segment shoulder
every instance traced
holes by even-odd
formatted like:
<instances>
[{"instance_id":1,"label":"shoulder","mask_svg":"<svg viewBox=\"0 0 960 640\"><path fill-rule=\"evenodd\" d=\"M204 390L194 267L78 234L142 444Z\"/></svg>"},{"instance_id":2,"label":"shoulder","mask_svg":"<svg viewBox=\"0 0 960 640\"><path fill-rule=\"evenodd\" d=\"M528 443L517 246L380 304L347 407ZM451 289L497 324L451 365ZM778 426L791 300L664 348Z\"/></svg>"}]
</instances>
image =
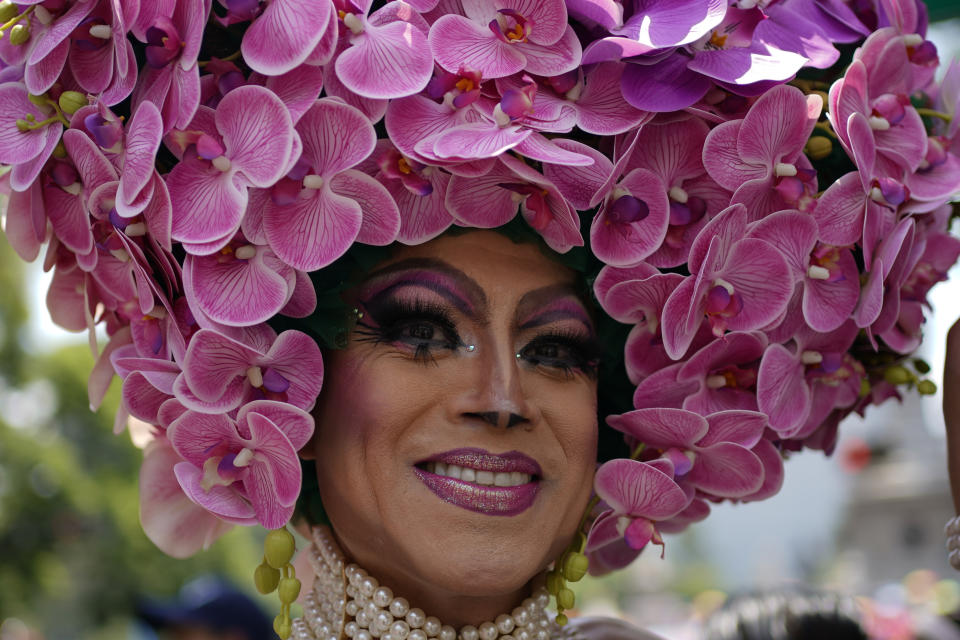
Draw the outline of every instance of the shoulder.
<instances>
[{"instance_id":1,"label":"shoulder","mask_svg":"<svg viewBox=\"0 0 960 640\"><path fill-rule=\"evenodd\" d=\"M573 618L564 628L564 634L560 637L575 640L664 640L659 636L642 630L628 623L618 619L599 617Z\"/></svg>"}]
</instances>

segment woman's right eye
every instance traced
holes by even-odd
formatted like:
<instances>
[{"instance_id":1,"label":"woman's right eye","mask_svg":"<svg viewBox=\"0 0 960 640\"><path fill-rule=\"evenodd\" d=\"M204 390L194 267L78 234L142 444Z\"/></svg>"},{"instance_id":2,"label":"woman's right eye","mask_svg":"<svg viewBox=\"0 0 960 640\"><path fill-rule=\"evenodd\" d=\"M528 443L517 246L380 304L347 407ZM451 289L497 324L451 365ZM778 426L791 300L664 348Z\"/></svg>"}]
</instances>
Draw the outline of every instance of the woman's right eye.
<instances>
[{"instance_id":1,"label":"woman's right eye","mask_svg":"<svg viewBox=\"0 0 960 640\"><path fill-rule=\"evenodd\" d=\"M413 355L417 360L430 361L441 351L453 351L463 344L456 330L455 325L444 308L420 302L410 303L396 301L390 304L380 305L373 305L369 315L373 322L360 321L357 331L367 339L380 343L387 343L407 349L413 349Z\"/></svg>"}]
</instances>

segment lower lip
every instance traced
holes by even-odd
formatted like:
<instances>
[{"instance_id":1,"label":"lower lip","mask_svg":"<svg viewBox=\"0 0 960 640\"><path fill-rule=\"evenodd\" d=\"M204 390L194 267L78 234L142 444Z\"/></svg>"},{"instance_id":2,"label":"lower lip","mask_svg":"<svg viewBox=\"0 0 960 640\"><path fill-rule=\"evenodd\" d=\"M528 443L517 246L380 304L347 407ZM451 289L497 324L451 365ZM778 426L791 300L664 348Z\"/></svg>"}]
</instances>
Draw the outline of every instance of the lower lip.
<instances>
[{"instance_id":1,"label":"lower lip","mask_svg":"<svg viewBox=\"0 0 960 640\"><path fill-rule=\"evenodd\" d=\"M507 487L485 486L431 473L415 467L414 471L423 483L442 500L470 511L487 515L500 516L512 516L520 514L530 508L534 503L538 488L538 482L532 482L521 485Z\"/></svg>"}]
</instances>

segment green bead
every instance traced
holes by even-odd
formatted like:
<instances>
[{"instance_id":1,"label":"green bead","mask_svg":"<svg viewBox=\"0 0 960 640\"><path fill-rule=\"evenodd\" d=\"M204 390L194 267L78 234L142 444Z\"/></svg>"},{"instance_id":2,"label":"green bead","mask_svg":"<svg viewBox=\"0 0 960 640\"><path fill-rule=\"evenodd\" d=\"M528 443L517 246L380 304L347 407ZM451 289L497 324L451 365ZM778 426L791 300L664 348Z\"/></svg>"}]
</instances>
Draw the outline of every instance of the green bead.
<instances>
[{"instance_id":1,"label":"green bead","mask_svg":"<svg viewBox=\"0 0 960 640\"><path fill-rule=\"evenodd\" d=\"M588 559L583 553L571 553L565 559L563 567L563 576L567 581L576 582L583 578L587 571L589 563Z\"/></svg>"},{"instance_id":2,"label":"green bead","mask_svg":"<svg viewBox=\"0 0 960 640\"><path fill-rule=\"evenodd\" d=\"M575 603L575 594L570 588L562 588L556 596L557 606L562 609L572 609Z\"/></svg>"},{"instance_id":3,"label":"green bead","mask_svg":"<svg viewBox=\"0 0 960 640\"><path fill-rule=\"evenodd\" d=\"M76 91L64 91L58 99L58 103L61 110L68 115L72 115L81 108L90 104L84 94Z\"/></svg>"},{"instance_id":4,"label":"green bead","mask_svg":"<svg viewBox=\"0 0 960 640\"><path fill-rule=\"evenodd\" d=\"M3 0L0 4L0 22L5 23L11 20L18 15L18 8L9 0Z\"/></svg>"},{"instance_id":5,"label":"green bead","mask_svg":"<svg viewBox=\"0 0 960 640\"><path fill-rule=\"evenodd\" d=\"M568 619L566 615L561 613L556 616L555 620L556 624L560 626L564 626L568 623Z\"/></svg>"},{"instance_id":6,"label":"green bead","mask_svg":"<svg viewBox=\"0 0 960 640\"><path fill-rule=\"evenodd\" d=\"M255 585L259 592L266 595L274 591L277 587L280 581L281 574L280 570L270 566L264 562L256 568L254 578Z\"/></svg>"},{"instance_id":7,"label":"green bead","mask_svg":"<svg viewBox=\"0 0 960 640\"><path fill-rule=\"evenodd\" d=\"M281 569L289 563L293 556L295 549L295 541L293 535L284 528L269 531L264 541L265 559L268 564L276 569Z\"/></svg>"},{"instance_id":8,"label":"green bead","mask_svg":"<svg viewBox=\"0 0 960 640\"><path fill-rule=\"evenodd\" d=\"M896 365L887 368L884 372L884 379L889 383L895 385L900 385L908 383L912 377L909 371L904 366Z\"/></svg>"},{"instance_id":9,"label":"green bead","mask_svg":"<svg viewBox=\"0 0 960 640\"><path fill-rule=\"evenodd\" d=\"M285 604L290 604L296 601L299 595L301 588L301 583L296 577L291 577L287 578L283 578L279 581L278 594L280 601Z\"/></svg>"},{"instance_id":10,"label":"green bead","mask_svg":"<svg viewBox=\"0 0 960 640\"><path fill-rule=\"evenodd\" d=\"M10 33L9 40L12 45L20 45L26 43L30 38L30 31L28 27L22 24L17 24L11 28Z\"/></svg>"},{"instance_id":11,"label":"green bead","mask_svg":"<svg viewBox=\"0 0 960 640\"><path fill-rule=\"evenodd\" d=\"M273 624L274 631L281 639L286 640L291 634L292 628L292 624L288 616L281 613L275 617Z\"/></svg>"},{"instance_id":12,"label":"green bead","mask_svg":"<svg viewBox=\"0 0 960 640\"><path fill-rule=\"evenodd\" d=\"M913 365L917 372L924 375L930 372L931 368L929 364L923 359L918 358L913 360Z\"/></svg>"},{"instance_id":13,"label":"green bead","mask_svg":"<svg viewBox=\"0 0 960 640\"><path fill-rule=\"evenodd\" d=\"M546 577L546 588L551 595L557 595L563 586L563 580L561 576L551 570Z\"/></svg>"},{"instance_id":14,"label":"green bead","mask_svg":"<svg viewBox=\"0 0 960 640\"><path fill-rule=\"evenodd\" d=\"M937 386L932 380L925 379L918 382L917 387L918 392L922 395L932 395L936 394L937 390Z\"/></svg>"}]
</instances>

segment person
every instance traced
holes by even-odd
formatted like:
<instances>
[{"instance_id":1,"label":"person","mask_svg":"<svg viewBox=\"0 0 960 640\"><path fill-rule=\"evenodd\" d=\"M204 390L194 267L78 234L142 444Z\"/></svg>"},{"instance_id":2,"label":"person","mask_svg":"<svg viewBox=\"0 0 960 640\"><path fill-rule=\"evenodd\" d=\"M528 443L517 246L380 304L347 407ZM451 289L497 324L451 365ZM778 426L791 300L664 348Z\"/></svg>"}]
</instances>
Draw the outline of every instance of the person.
<instances>
[{"instance_id":1,"label":"person","mask_svg":"<svg viewBox=\"0 0 960 640\"><path fill-rule=\"evenodd\" d=\"M104 324L110 339L90 376L91 405L98 405L113 374L123 378L119 431L129 414L154 428L140 474L141 522L149 538L173 557L196 553L236 524L268 528L255 584L282 601L274 629L283 637L475 640L645 637L643 632L613 620L567 620L575 601L569 582L628 566L643 550L709 515L711 502L763 500L780 490L784 455L804 447L832 451L841 419L919 380L894 360L917 349L923 298L960 254L948 231L949 201L960 185L949 115L956 109L955 82L936 83L937 49L925 39L926 15L915 0L877 0L846 8L701 0L621 4L554 0L252 2L173 0L161 3L0 4L5 32L0 162L11 166L5 233L22 258L33 260L46 240L53 281L47 303L56 322L80 332ZM314 580L303 593L305 616L293 622L290 608L301 593L287 524L307 523Z\"/></svg>"}]
</instances>

